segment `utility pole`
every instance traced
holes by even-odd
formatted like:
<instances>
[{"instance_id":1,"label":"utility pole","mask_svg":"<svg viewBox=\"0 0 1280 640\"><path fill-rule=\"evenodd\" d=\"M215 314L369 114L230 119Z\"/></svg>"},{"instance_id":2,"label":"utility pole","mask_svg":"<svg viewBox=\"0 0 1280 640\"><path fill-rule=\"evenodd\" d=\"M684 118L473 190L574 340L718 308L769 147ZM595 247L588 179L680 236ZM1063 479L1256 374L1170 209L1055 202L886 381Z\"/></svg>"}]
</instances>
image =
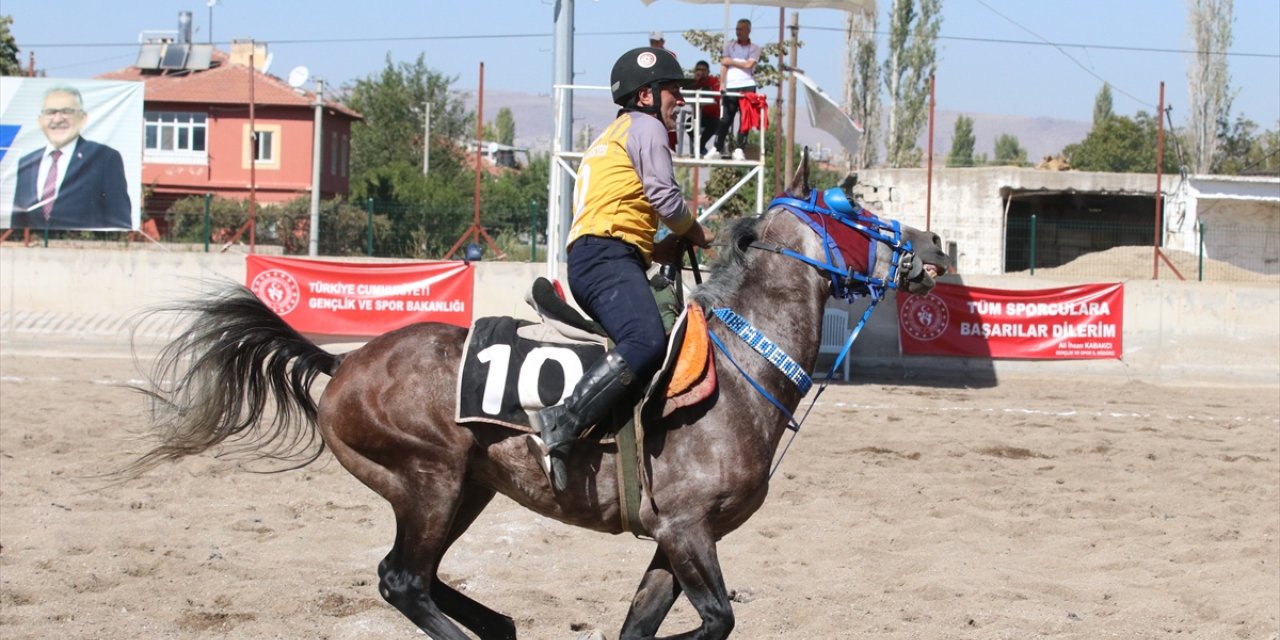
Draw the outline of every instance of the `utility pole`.
<instances>
[{"instance_id":1,"label":"utility pole","mask_svg":"<svg viewBox=\"0 0 1280 640\"><path fill-rule=\"evenodd\" d=\"M316 83L314 128L311 206L310 211L310 229L309 256L314 257L318 256L319 226L321 191L321 170L323 158L322 148L323 138L323 129L322 125L324 105L324 82L323 78L317 78Z\"/></svg>"},{"instance_id":2,"label":"utility pole","mask_svg":"<svg viewBox=\"0 0 1280 640\"><path fill-rule=\"evenodd\" d=\"M431 122L431 103L428 99L424 104L424 140L423 163L423 175L426 176L429 171L429 157Z\"/></svg>"}]
</instances>

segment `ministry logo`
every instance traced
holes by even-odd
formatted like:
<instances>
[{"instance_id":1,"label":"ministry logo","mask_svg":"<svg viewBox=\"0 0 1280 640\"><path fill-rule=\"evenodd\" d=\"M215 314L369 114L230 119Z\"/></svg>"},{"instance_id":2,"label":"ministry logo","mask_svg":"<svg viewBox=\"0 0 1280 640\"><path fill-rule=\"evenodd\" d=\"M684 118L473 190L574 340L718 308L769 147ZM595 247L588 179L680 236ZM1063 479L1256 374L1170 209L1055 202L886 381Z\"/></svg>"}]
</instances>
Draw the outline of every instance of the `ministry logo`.
<instances>
[{"instance_id":1,"label":"ministry logo","mask_svg":"<svg viewBox=\"0 0 1280 640\"><path fill-rule=\"evenodd\" d=\"M284 316L295 309L300 299L300 287L292 275L285 271L278 269L269 269L260 273L255 277L250 285L251 291L269 307L276 315Z\"/></svg>"},{"instance_id":2,"label":"ministry logo","mask_svg":"<svg viewBox=\"0 0 1280 640\"><path fill-rule=\"evenodd\" d=\"M903 329L913 338L920 341L930 341L936 339L944 333L949 323L949 313L943 299L931 293L924 296L908 296L901 308L900 315L900 322Z\"/></svg>"}]
</instances>

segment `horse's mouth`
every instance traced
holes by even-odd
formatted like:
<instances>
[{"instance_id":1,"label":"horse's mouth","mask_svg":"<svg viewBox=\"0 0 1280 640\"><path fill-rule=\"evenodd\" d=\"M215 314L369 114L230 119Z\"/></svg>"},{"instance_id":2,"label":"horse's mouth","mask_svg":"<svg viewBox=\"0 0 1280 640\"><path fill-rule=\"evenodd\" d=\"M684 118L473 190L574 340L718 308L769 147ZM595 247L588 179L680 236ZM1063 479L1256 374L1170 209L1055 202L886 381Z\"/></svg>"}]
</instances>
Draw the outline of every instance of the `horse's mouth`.
<instances>
[{"instance_id":1,"label":"horse's mouth","mask_svg":"<svg viewBox=\"0 0 1280 640\"><path fill-rule=\"evenodd\" d=\"M919 274L907 280L906 287L907 292L916 295L926 295L936 286L936 279L948 272L946 266L924 262Z\"/></svg>"}]
</instances>

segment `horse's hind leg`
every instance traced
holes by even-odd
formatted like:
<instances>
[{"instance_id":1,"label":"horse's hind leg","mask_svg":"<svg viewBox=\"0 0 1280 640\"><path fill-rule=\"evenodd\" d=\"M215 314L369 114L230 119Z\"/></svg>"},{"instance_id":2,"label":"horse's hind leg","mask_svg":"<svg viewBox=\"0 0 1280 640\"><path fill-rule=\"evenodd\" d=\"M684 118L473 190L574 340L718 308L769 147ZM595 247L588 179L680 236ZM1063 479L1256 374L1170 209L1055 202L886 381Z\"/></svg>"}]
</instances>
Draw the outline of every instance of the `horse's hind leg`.
<instances>
[{"instance_id":1,"label":"horse's hind leg","mask_svg":"<svg viewBox=\"0 0 1280 640\"><path fill-rule=\"evenodd\" d=\"M435 576L431 588L431 597L445 614L485 640L516 640L516 628L511 618L488 608L482 604L464 595ZM495 495L494 490L484 487L468 486L453 521L446 549L466 531Z\"/></svg>"},{"instance_id":2,"label":"horse's hind leg","mask_svg":"<svg viewBox=\"0 0 1280 640\"><path fill-rule=\"evenodd\" d=\"M440 476L452 474L446 472L426 475L437 479L400 493L401 497L414 496L404 500L391 500L396 515L397 531L394 546L378 567L381 595L432 638L438 640L468 640L454 619L485 639L513 640L515 636L514 624L510 619L487 608L444 584L436 574L443 553L477 517L493 496L493 490L472 488L471 495Z\"/></svg>"}]
</instances>

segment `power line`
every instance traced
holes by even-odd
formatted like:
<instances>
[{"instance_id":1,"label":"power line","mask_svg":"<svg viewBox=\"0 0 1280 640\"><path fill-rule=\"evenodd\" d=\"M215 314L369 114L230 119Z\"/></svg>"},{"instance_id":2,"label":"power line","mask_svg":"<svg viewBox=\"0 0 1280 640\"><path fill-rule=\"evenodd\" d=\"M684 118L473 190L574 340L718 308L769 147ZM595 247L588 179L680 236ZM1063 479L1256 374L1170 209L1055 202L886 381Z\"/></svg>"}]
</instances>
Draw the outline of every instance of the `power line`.
<instances>
[{"instance_id":1,"label":"power line","mask_svg":"<svg viewBox=\"0 0 1280 640\"><path fill-rule=\"evenodd\" d=\"M1116 87L1118 92L1147 107L1155 108L1155 106L1110 82L1068 53L1061 45L1055 44L1042 36L993 8L983 0L976 0L976 2L1010 23L1052 46L1087 73L1106 84Z\"/></svg>"},{"instance_id":2,"label":"power line","mask_svg":"<svg viewBox=\"0 0 1280 640\"><path fill-rule=\"evenodd\" d=\"M1151 47L1059 42L1053 42L1043 38L1037 41L979 37L938 35L939 40L1035 46L1050 46L1058 48L1089 49L1172 54L1195 54L1204 53L1221 56L1280 59L1280 53L1267 53L1228 51L1204 51ZM310 38L281 40L264 38L260 41L274 45L287 44L331 44L356 43L501 39L550 38L552 33L481 34L428 36L387 36L348 38ZM76 42L72 43L22 43L23 48L76 48L137 47L138 42L115 42L93 43ZM574 35L584 37L645 36L649 31L611 31L589 32L578 31ZM806 26L805 30L819 31L844 32L842 27ZM869 33L879 36L888 36L887 32L875 31ZM719 33L720 28L698 30ZM761 30L768 30L769 25L760 25ZM230 42L217 42L224 45Z\"/></svg>"}]
</instances>

